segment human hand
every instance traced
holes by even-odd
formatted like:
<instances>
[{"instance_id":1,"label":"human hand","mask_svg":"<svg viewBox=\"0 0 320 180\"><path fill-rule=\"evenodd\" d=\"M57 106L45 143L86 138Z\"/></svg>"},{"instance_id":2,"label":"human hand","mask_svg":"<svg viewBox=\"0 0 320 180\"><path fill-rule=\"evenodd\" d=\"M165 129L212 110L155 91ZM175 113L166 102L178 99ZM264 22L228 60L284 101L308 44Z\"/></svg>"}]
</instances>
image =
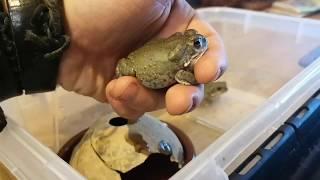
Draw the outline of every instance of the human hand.
<instances>
[{"instance_id":1,"label":"human hand","mask_svg":"<svg viewBox=\"0 0 320 180\"><path fill-rule=\"evenodd\" d=\"M59 83L66 89L70 91L74 91L80 94L93 97L102 102L109 102L117 113L122 116L131 119L138 117L144 113L165 107L170 114L176 115L188 112L195 108L202 101L203 95L203 85L195 86L185 86L178 84L171 87L165 92L161 92L144 88L135 77L122 77L118 79L114 79L115 68L118 60L145 43L152 38L163 37L167 37L178 31L183 31L186 29L195 29L200 33L206 36L209 42L209 49L195 65L195 75L198 82L205 83L215 80L222 74L226 67L226 59L223 45L217 33L205 22L199 18L185 0L151 0L147 1L143 0L110 0L106 1L102 0L84 0L80 2L72 0L64 0L64 5L67 28L67 32L71 37L71 43L69 49L65 52L60 66L59 79Z\"/></svg>"}]
</instances>

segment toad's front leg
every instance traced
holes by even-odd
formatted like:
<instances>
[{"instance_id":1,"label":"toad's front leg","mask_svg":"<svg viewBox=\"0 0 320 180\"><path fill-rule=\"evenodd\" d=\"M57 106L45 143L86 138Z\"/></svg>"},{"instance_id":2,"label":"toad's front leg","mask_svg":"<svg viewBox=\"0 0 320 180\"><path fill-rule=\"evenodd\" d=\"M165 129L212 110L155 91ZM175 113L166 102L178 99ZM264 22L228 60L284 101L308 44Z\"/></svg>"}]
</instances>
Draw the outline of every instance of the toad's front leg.
<instances>
[{"instance_id":1,"label":"toad's front leg","mask_svg":"<svg viewBox=\"0 0 320 180\"><path fill-rule=\"evenodd\" d=\"M180 70L176 73L175 78L175 80L179 83L185 85L195 85L199 84L196 80L194 74L192 72L184 70Z\"/></svg>"},{"instance_id":2,"label":"toad's front leg","mask_svg":"<svg viewBox=\"0 0 320 180\"><path fill-rule=\"evenodd\" d=\"M134 69L133 63L131 59L123 58L119 60L116 68L116 77L127 76L131 76L135 77L136 75L136 73Z\"/></svg>"}]
</instances>

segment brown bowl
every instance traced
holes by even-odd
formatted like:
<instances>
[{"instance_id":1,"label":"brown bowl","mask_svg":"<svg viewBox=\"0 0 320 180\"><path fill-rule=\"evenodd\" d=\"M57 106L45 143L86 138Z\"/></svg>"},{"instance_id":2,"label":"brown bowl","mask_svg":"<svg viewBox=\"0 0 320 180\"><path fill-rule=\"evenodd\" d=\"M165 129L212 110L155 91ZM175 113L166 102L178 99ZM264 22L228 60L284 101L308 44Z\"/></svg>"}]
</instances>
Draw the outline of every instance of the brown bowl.
<instances>
[{"instance_id":1,"label":"brown bowl","mask_svg":"<svg viewBox=\"0 0 320 180\"><path fill-rule=\"evenodd\" d=\"M151 154L146 160L145 162L133 169L126 173L120 173L122 180L133 180L131 179L148 180L150 179L155 180L161 180L168 179L180 170L178 163L172 162L170 161L170 157L162 154ZM191 161L195 155L194 147L191 141L187 135L179 129L172 125L167 123L169 128L176 134L182 145L184 149L185 154L184 155L184 160L185 164ZM84 135L87 129L80 132L69 140L60 150L57 155L65 161L65 162L69 163L73 150L80 141Z\"/></svg>"}]
</instances>

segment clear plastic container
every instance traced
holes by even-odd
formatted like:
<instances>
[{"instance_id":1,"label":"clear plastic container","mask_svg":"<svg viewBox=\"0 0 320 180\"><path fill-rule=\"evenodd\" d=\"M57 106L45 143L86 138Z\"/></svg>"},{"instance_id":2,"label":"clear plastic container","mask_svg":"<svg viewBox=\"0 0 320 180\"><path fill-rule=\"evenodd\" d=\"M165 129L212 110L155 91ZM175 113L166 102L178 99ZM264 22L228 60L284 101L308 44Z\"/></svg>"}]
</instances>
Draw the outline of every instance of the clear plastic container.
<instances>
[{"instance_id":1,"label":"clear plastic container","mask_svg":"<svg viewBox=\"0 0 320 180\"><path fill-rule=\"evenodd\" d=\"M209 8L199 10L200 16L206 19L221 35L225 44L229 57L229 69L221 79L228 83L229 91L218 99L210 106L200 108L190 114L198 122L213 129L217 129L222 135L213 142L190 163L176 174L172 179L197 179L202 176L208 179L216 176L216 170L222 170L227 174L231 173L244 159L298 109L306 100L320 89L320 58L314 57L313 62L308 67L302 66L305 56L320 46L320 21L308 20L248 11L225 8ZM207 163L213 163L209 169Z\"/></svg>"},{"instance_id":2,"label":"clear plastic container","mask_svg":"<svg viewBox=\"0 0 320 180\"><path fill-rule=\"evenodd\" d=\"M177 126L189 136L195 146L197 157L175 175L172 179L226 179L228 174L275 130L314 93L320 88L320 60L316 60L310 65L305 68L299 60L320 45L320 21L308 20L228 8L209 8L198 10L198 13L214 27L222 37L225 43L229 58L229 68L221 79L228 82L229 91L218 98L209 106L204 106L189 114L182 116L170 116L163 111L150 113ZM56 152L70 138L91 124L102 116L112 111L108 105L99 103L89 98L62 90L58 88L55 92L36 95L23 96L5 101L2 105L7 115L28 131L41 142Z\"/></svg>"},{"instance_id":3,"label":"clear plastic container","mask_svg":"<svg viewBox=\"0 0 320 180\"><path fill-rule=\"evenodd\" d=\"M4 131L0 133L0 161L11 173L15 177L20 180L30 180L28 179L36 180L40 180L75 179L81 180L85 178L81 176L54 153L49 149L40 143L33 137L28 133L20 127L15 124L12 120L8 119L8 124Z\"/></svg>"},{"instance_id":4,"label":"clear plastic container","mask_svg":"<svg viewBox=\"0 0 320 180\"><path fill-rule=\"evenodd\" d=\"M6 115L12 119L18 124L25 129L32 135L55 152L57 152L64 144L67 141L72 137L84 129L88 128L94 121L113 111L109 105L100 103L95 100L94 99L66 91L59 87L53 92L29 95L25 95L10 99L2 103L1 104Z\"/></svg>"}]
</instances>

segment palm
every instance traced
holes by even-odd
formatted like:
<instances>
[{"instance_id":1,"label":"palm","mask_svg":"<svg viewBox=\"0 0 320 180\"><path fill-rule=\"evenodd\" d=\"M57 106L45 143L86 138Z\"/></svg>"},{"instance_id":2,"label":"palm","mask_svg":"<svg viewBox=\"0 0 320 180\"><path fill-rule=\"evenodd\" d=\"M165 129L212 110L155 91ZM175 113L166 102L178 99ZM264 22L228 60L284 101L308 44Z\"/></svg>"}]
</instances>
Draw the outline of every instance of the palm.
<instances>
[{"instance_id":1,"label":"palm","mask_svg":"<svg viewBox=\"0 0 320 180\"><path fill-rule=\"evenodd\" d=\"M152 105L147 108L133 109L127 105L121 105L121 101L111 97L117 96L117 92L124 92L123 88L136 80L125 77L114 89L105 87L111 85L110 81L114 78L114 72L117 61L131 51L144 43L151 38L158 36L167 36L177 31L181 31L185 29L189 26L195 26L199 31L203 29L204 33L210 33L211 29L200 23L195 21L191 21L194 16L194 11L188 6L184 0L147 0L120 0L85 0L80 2L72 0L65 0L64 3L67 26L67 30L71 37L71 45L64 55L61 65L60 71L59 82L64 88L81 94L91 96L101 101L111 103L117 112L125 116L131 117L133 114L137 115L143 113L142 111L149 111L163 106L164 94L153 92L142 87L139 87L145 97L153 100ZM213 69L209 69L211 72L206 75L196 74L197 79L204 82L212 79L217 69L217 62L212 63ZM193 87L197 90L200 88ZM158 103L153 102L158 100Z\"/></svg>"}]
</instances>

